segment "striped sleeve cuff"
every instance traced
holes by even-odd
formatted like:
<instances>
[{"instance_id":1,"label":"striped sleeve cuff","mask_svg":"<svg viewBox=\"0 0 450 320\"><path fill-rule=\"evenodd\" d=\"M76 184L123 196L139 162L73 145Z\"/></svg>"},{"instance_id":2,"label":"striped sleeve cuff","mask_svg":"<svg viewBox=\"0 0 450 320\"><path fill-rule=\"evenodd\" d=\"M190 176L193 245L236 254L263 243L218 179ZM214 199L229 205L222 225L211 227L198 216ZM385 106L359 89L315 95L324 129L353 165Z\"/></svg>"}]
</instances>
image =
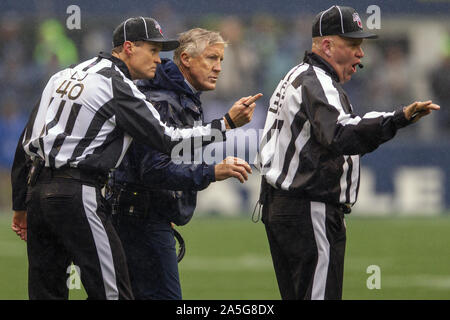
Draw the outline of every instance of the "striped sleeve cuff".
<instances>
[{"instance_id":1,"label":"striped sleeve cuff","mask_svg":"<svg viewBox=\"0 0 450 320\"><path fill-rule=\"evenodd\" d=\"M218 119L212 120L211 125L211 129L219 130L222 134L222 140L220 141L225 141L226 139L226 128L224 119L222 118L223 119Z\"/></svg>"},{"instance_id":2,"label":"striped sleeve cuff","mask_svg":"<svg viewBox=\"0 0 450 320\"><path fill-rule=\"evenodd\" d=\"M214 129L218 130L222 132L225 132L226 130L225 122L224 122L223 118L221 119L216 119L212 120L211 124L211 128Z\"/></svg>"}]
</instances>

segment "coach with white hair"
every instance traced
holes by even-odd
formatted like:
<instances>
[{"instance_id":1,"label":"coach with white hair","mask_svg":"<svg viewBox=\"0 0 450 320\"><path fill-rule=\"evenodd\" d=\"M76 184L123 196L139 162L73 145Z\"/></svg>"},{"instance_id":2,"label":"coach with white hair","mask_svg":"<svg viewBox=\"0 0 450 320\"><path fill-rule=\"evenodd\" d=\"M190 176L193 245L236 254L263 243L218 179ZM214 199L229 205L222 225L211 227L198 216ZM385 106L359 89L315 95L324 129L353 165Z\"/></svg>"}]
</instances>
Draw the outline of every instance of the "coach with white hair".
<instances>
[{"instance_id":1,"label":"coach with white hair","mask_svg":"<svg viewBox=\"0 0 450 320\"><path fill-rule=\"evenodd\" d=\"M114 222L126 254L133 292L136 299L160 299L169 300L182 298L179 278L174 231L171 224L184 225L192 218L196 205L197 191L205 188L212 182L234 177L244 183L251 168L245 161L235 158L228 158L218 165L202 163L198 164L185 163L177 164L171 157L141 143L136 142L131 145L119 169L113 172L110 184L112 193L110 197L114 208ZM161 120L171 125L191 127L203 122L203 114L200 96L202 91L214 90L219 77L226 44L219 33L198 28L180 34L179 40L180 46L175 50L173 60L163 59L153 79L140 81L137 85L160 113ZM254 109L253 101L261 95L248 97L241 101L250 103Z\"/></svg>"}]
</instances>

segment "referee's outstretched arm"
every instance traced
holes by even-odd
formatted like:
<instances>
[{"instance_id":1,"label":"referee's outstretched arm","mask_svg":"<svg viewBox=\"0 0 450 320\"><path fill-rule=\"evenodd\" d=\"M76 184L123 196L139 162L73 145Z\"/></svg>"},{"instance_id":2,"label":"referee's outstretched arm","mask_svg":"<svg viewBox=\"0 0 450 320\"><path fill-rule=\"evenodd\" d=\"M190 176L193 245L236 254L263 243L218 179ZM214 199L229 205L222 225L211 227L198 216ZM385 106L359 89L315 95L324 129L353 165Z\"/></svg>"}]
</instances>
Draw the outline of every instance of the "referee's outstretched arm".
<instances>
[{"instance_id":1,"label":"referee's outstretched arm","mask_svg":"<svg viewBox=\"0 0 450 320\"><path fill-rule=\"evenodd\" d=\"M176 128L167 125L160 120L159 114L150 102L145 100L145 95L141 93L135 86L127 85L128 81L124 81L118 78L113 78L112 83L113 93L115 98L114 101L116 105L116 118L117 126L121 128L139 141L169 155L173 147L183 140L189 140L195 138L202 137L203 141L202 145L225 138L224 132L228 129L224 119L215 119L209 124L204 125L191 128ZM234 114L233 123L237 126L241 126L251 121L255 105L254 101L260 98L263 94L259 94L252 97L242 98L233 105L229 112ZM250 107L247 107L245 101L250 100Z\"/></svg>"},{"instance_id":2,"label":"referee's outstretched arm","mask_svg":"<svg viewBox=\"0 0 450 320\"><path fill-rule=\"evenodd\" d=\"M408 125L417 121L422 117L429 114L434 110L439 110L439 106L434 104L430 101L422 102L415 102L410 105L392 112L370 112L360 117L350 113L346 113L339 99L339 92L319 75L309 82L317 81L314 83L308 82L301 87L301 94L303 101L311 101L303 106L308 109L307 112L310 116L312 131L318 141L324 146L331 149L338 154L345 155L355 155L369 153L376 149L378 146L394 137L398 129ZM334 105L328 102L335 101Z\"/></svg>"}]
</instances>

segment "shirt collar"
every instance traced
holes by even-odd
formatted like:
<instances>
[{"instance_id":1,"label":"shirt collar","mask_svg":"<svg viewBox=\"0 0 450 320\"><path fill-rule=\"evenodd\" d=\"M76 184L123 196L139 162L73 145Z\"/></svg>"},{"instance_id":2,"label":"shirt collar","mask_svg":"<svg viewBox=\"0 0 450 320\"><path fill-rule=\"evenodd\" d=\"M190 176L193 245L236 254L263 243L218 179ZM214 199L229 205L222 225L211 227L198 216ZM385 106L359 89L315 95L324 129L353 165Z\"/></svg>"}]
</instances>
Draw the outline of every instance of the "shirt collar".
<instances>
[{"instance_id":1,"label":"shirt collar","mask_svg":"<svg viewBox=\"0 0 450 320\"><path fill-rule=\"evenodd\" d=\"M194 94L200 93L199 92L199 91L195 89L193 85L189 83L190 82L186 79L184 79L185 82Z\"/></svg>"},{"instance_id":2,"label":"shirt collar","mask_svg":"<svg viewBox=\"0 0 450 320\"><path fill-rule=\"evenodd\" d=\"M100 52L98 56L102 58L103 58L107 59L111 61L123 72L125 76L131 80L132 80L131 75L128 68L124 62L120 59L114 56L110 53L104 52Z\"/></svg>"},{"instance_id":3,"label":"shirt collar","mask_svg":"<svg viewBox=\"0 0 450 320\"><path fill-rule=\"evenodd\" d=\"M312 52L305 51L305 55L303 61L303 62L316 66L320 68L330 75L335 82L340 82L339 77L336 72L334 68L326 61L323 58L316 54Z\"/></svg>"}]
</instances>

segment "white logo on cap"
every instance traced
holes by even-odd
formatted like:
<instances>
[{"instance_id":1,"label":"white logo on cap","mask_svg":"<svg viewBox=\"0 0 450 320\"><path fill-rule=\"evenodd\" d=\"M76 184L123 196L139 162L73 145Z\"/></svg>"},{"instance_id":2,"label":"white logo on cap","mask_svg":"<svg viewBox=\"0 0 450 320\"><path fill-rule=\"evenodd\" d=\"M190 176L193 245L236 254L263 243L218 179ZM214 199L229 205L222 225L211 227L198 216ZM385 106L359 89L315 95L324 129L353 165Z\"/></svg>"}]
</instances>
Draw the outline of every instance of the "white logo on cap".
<instances>
[{"instance_id":1,"label":"white logo on cap","mask_svg":"<svg viewBox=\"0 0 450 320\"><path fill-rule=\"evenodd\" d=\"M362 29L362 23L358 13L356 12L352 14L353 18L353 21L357 23L360 29L361 27Z\"/></svg>"},{"instance_id":2,"label":"white logo on cap","mask_svg":"<svg viewBox=\"0 0 450 320\"><path fill-rule=\"evenodd\" d=\"M161 27L158 22L155 21L155 28L159 30L157 31L159 31L162 36L163 34Z\"/></svg>"}]
</instances>

